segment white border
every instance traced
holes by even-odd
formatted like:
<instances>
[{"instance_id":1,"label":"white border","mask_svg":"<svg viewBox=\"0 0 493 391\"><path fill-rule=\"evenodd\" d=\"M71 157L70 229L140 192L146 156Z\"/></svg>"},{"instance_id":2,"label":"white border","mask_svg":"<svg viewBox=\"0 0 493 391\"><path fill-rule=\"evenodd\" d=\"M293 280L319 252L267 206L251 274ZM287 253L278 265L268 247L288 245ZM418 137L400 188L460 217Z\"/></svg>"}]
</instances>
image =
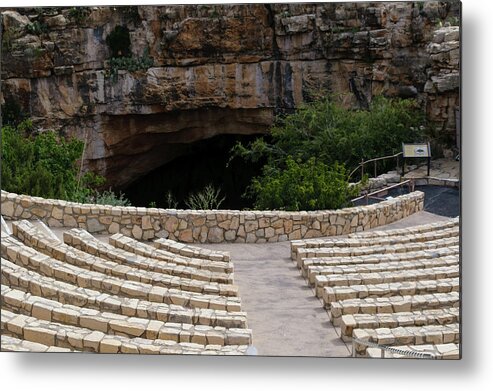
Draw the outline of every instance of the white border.
<instances>
[{"instance_id":1,"label":"white border","mask_svg":"<svg viewBox=\"0 0 493 391\"><path fill-rule=\"evenodd\" d=\"M493 2L482 0L463 0L463 128L463 214L463 357L461 361L445 362L357 360L345 359L279 358L250 357L240 358L162 357L110 356L83 354L76 355L18 354L0 353L0 383L4 389L20 390L28 387L33 390L60 389L72 391L105 388L109 390L129 389L178 390L187 389L206 390L233 389L342 390L463 390L490 389L493 383L492 349L490 339L493 322L492 288L493 266L491 241L492 203L492 179L491 147L493 143L492 54ZM103 4L99 1L46 1L43 5L76 5ZM33 1L2 0L2 6L35 5ZM104 4L136 4L134 1L105 1ZM165 2L146 0L145 4L162 4Z\"/></svg>"}]
</instances>

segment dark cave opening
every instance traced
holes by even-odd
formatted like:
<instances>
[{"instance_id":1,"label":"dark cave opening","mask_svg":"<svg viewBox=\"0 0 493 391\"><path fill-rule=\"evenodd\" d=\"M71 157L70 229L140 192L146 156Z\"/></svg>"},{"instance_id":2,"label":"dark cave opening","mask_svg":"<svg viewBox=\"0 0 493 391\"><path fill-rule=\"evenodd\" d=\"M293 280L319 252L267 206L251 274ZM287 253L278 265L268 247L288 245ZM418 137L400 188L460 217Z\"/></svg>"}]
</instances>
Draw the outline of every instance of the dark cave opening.
<instances>
[{"instance_id":1,"label":"dark cave opening","mask_svg":"<svg viewBox=\"0 0 493 391\"><path fill-rule=\"evenodd\" d=\"M133 182L122 190L133 206L168 208L167 195L169 191L178 203L177 209L187 209L185 201L191 193L198 192L211 183L216 189L220 189L221 198L225 197L225 201L221 204L220 209L246 209L252 207L252 200L243 196L253 177L257 176L261 173L262 163L254 163L246 161L240 157L236 157L230 161L231 150L238 141L245 144L256 139L259 135L221 135L191 143L186 146L187 153L151 171Z\"/></svg>"}]
</instances>

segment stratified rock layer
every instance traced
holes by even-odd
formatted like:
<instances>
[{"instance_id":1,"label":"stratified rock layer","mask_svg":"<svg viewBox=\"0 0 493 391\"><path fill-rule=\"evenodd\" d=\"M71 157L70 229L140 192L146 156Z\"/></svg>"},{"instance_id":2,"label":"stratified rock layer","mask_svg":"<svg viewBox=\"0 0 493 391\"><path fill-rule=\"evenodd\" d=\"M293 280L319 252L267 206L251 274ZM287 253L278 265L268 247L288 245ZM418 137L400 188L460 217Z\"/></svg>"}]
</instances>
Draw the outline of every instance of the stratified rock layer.
<instances>
[{"instance_id":1,"label":"stratified rock layer","mask_svg":"<svg viewBox=\"0 0 493 391\"><path fill-rule=\"evenodd\" d=\"M15 101L43 128L53 128L87 141L85 166L107 176L109 185L124 186L142 175L182 154L185 144L221 134L258 134L267 132L277 113L290 111L309 99L313 91L340 94L344 105L366 108L374 95L416 97L440 131L455 134L454 110L458 104L458 29L434 31L447 20L459 20L459 2L400 3L353 3L193 6L96 7L88 9L87 16L78 17L71 9L23 9L2 12L4 33L2 62L3 102ZM148 52L155 62L151 68L131 72L119 70L115 76L110 76L110 50L105 39L119 25L127 26L130 32L132 56L137 59ZM31 27L37 22L44 28L37 31Z\"/></svg>"}]
</instances>

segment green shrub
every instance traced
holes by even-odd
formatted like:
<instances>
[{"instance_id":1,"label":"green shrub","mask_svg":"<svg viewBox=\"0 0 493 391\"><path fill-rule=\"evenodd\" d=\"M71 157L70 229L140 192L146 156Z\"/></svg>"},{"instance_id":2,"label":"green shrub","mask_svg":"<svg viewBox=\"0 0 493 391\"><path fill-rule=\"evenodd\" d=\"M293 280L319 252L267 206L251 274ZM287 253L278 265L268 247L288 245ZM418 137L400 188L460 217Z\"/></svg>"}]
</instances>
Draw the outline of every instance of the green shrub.
<instances>
[{"instance_id":1,"label":"green shrub","mask_svg":"<svg viewBox=\"0 0 493 391\"><path fill-rule=\"evenodd\" d=\"M56 198L68 200L75 195L77 188L77 167L76 163L82 153L83 143L77 139L65 140L60 138L52 131L47 131L37 135L30 134L32 130L32 124L27 120L14 127L9 125L2 127L2 165L1 170L2 178L2 188L12 192L48 198Z\"/></svg>"},{"instance_id":2,"label":"green shrub","mask_svg":"<svg viewBox=\"0 0 493 391\"><path fill-rule=\"evenodd\" d=\"M26 25L26 32L30 34L36 35L40 36L38 35L44 34L48 32L48 26L44 23L39 21L35 21L32 23L30 23Z\"/></svg>"},{"instance_id":3,"label":"green shrub","mask_svg":"<svg viewBox=\"0 0 493 391\"><path fill-rule=\"evenodd\" d=\"M349 172L357 167L360 161L396 153L402 150L402 142L422 141L424 117L416 102L412 100L389 99L375 96L368 110L352 110L344 108L329 99L324 99L304 105L293 114L281 119L271 132L271 141L261 138L246 146L239 144L234 147L233 154L255 161L265 158L270 166L283 169L287 155L306 162L313 156L329 165L337 162L344 164ZM395 160L379 167L382 172L394 167Z\"/></svg>"},{"instance_id":4,"label":"green shrub","mask_svg":"<svg viewBox=\"0 0 493 391\"><path fill-rule=\"evenodd\" d=\"M276 209L293 211L308 210L335 209L347 206L350 198L358 194L359 188L348 185L347 174L344 166L337 163L330 167L312 157L307 161L295 160L289 155L286 160L286 168L282 170L272 169L269 165L264 166L263 175L253 180L250 190L255 195L255 209Z\"/></svg>"},{"instance_id":5,"label":"green shrub","mask_svg":"<svg viewBox=\"0 0 493 391\"><path fill-rule=\"evenodd\" d=\"M209 210L214 209L219 209L220 205L225 201L225 197L220 198L220 190L215 188L211 185L207 185L204 189L194 194L190 194L188 198L185 203L189 209Z\"/></svg>"},{"instance_id":6,"label":"green shrub","mask_svg":"<svg viewBox=\"0 0 493 391\"><path fill-rule=\"evenodd\" d=\"M357 188L349 188L347 174L357 167L362 160L394 154L402 150L402 142L423 141L424 116L414 100L387 99L383 97L375 97L368 110L352 110L344 108L328 98L308 103L301 107L294 113L278 120L267 137L257 139L248 145L237 144L232 151L232 157L239 156L245 159L264 164L262 175L254 180L246 196L252 197L256 208L265 209L307 210L339 208L346 205L350 196L356 195ZM379 173L395 168L395 159L378 165ZM352 181L357 181L358 171Z\"/></svg>"},{"instance_id":7,"label":"green shrub","mask_svg":"<svg viewBox=\"0 0 493 391\"><path fill-rule=\"evenodd\" d=\"M82 156L83 144L80 140L74 139L66 140L60 137L53 131L46 131L39 134L35 134L30 120L25 120L16 126L8 125L2 127L2 145L1 186L4 190L20 194L67 200L76 202L126 206L130 204L123 194L116 195L111 189L100 193L96 188L104 184L104 178L91 172L79 176L79 160Z\"/></svg>"},{"instance_id":8,"label":"green shrub","mask_svg":"<svg viewBox=\"0 0 493 391\"><path fill-rule=\"evenodd\" d=\"M138 58L130 57L115 57L110 59L110 70L109 74L115 82L117 76L118 70L126 70L130 72L134 72L140 70L146 70L153 66L154 61L152 57L149 57L149 53L147 47L142 56Z\"/></svg>"},{"instance_id":9,"label":"green shrub","mask_svg":"<svg viewBox=\"0 0 493 391\"><path fill-rule=\"evenodd\" d=\"M123 193L116 194L113 190L110 189L100 192L97 190L90 191L89 193L84 195L76 200L78 202L84 203L104 205L115 206L131 206L131 202L127 199Z\"/></svg>"},{"instance_id":10,"label":"green shrub","mask_svg":"<svg viewBox=\"0 0 493 391\"><path fill-rule=\"evenodd\" d=\"M75 24L79 26L84 23L91 12L89 8L90 7L71 7L68 14L69 19L73 21Z\"/></svg>"},{"instance_id":11,"label":"green shrub","mask_svg":"<svg viewBox=\"0 0 493 391\"><path fill-rule=\"evenodd\" d=\"M172 209L176 209L178 206L178 200L177 202L172 192L170 191L168 191L166 195L166 202L167 208Z\"/></svg>"}]
</instances>

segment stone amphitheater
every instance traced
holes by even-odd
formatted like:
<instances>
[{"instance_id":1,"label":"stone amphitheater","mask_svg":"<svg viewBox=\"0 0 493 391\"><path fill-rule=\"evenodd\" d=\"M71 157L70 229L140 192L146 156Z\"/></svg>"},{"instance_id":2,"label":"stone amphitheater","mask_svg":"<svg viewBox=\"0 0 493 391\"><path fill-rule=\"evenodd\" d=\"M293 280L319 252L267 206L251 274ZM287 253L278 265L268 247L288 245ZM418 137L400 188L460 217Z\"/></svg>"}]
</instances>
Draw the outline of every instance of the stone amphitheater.
<instances>
[{"instance_id":1,"label":"stone amphitheater","mask_svg":"<svg viewBox=\"0 0 493 391\"><path fill-rule=\"evenodd\" d=\"M418 191L377 204L334 211L304 212L184 211L78 204L2 192L1 291L1 343L3 351L234 355L294 355L380 357L459 358L460 327L459 294L459 219L431 219L432 223L416 225L428 218L423 210L424 194ZM276 251L290 251L292 261L287 257L276 263ZM300 279L312 288L308 292L299 285ZM411 219L409 228L393 229ZM247 298L245 307L241 302L240 292Z\"/></svg>"}]
</instances>

